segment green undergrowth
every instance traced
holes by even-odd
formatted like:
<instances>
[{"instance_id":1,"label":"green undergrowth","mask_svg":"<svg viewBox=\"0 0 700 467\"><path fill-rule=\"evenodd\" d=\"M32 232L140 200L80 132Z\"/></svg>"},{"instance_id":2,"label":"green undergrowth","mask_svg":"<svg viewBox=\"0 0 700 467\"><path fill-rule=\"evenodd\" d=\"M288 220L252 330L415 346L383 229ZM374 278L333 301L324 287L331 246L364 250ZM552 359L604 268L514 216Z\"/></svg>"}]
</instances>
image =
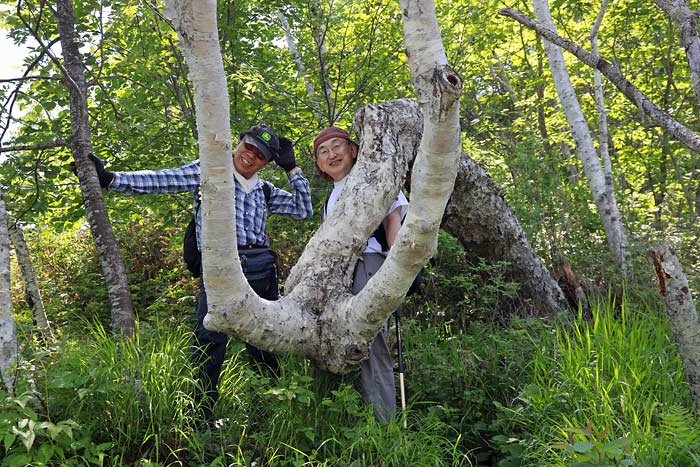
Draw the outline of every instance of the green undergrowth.
<instances>
[{"instance_id":1,"label":"green undergrowth","mask_svg":"<svg viewBox=\"0 0 700 467\"><path fill-rule=\"evenodd\" d=\"M700 465L700 425L691 410L692 406L680 360L662 314L651 304L633 305L608 299L593 304L593 319L515 319L506 326L473 322L466 329L446 323L428 324L406 319L403 331L406 367L407 429L400 418L387 426L376 423L353 385L342 384L331 392L320 391L307 362L295 357L285 358L281 377L273 379L250 369L240 343L232 342L220 386L216 428L206 430L196 424L195 384L190 356L191 335L187 319L142 322L133 341L116 341L101 325L84 321L80 338L63 338L48 349L24 352L18 397L5 397L0 406L0 444L3 466L109 465L160 466L454 466L583 466L598 465L679 466Z\"/></svg>"}]
</instances>

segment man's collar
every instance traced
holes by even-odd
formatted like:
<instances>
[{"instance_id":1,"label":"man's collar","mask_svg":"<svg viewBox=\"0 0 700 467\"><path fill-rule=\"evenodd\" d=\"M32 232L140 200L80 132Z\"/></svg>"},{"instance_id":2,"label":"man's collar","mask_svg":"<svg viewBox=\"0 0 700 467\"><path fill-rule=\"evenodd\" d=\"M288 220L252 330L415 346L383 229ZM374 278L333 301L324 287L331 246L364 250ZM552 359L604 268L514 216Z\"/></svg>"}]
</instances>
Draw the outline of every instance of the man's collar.
<instances>
[{"instance_id":1,"label":"man's collar","mask_svg":"<svg viewBox=\"0 0 700 467\"><path fill-rule=\"evenodd\" d=\"M238 181L246 193L249 193L253 190L260 180L256 172L251 178L247 179L238 172L234 165L233 170L234 178Z\"/></svg>"}]
</instances>

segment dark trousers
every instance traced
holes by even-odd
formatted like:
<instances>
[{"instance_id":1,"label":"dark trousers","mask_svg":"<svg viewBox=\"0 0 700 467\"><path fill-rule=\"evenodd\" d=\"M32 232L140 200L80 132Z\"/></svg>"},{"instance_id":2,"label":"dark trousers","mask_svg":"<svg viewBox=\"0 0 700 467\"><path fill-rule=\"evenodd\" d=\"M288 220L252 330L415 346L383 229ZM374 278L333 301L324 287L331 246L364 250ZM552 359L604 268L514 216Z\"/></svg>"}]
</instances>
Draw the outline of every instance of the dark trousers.
<instances>
[{"instance_id":1,"label":"dark trousers","mask_svg":"<svg viewBox=\"0 0 700 467\"><path fill-rule=\"evenodd\" d=\"M198 369L197 380L200 387L195 396L196 401L201 408L203 418L210 421L214 419L213 407L217 400L219 394L217 388L225 356L228 336L223 333L208 330L203 326L203 321L208 309L205 287L201 280L198 308L198 317L194 332L193 359L195 365ZM269 300L277 300L279 296L276 267L272 266L268 277L258 280L247 281L259 297ZM278 359L274 354L264 351L246 343L246 347L251 363L266 372L276 375L279 369Z\"/></svg>"}]
</instances>

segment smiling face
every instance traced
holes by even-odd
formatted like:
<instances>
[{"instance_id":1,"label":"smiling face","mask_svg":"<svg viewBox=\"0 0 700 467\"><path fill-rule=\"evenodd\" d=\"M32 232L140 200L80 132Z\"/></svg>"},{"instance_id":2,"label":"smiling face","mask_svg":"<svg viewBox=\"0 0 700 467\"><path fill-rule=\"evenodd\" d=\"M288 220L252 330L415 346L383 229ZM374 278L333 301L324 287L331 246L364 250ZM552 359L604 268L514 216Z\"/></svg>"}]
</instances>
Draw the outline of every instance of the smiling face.
<instances>
[{"instance_id":1,"label":"smiling face","mask_svg":"<svg viewBox=\"0 0 700 467\"><path fill-rule=\"evenodd\" d=\"M252 177L268 163L265 157L254 147L243 142L240 142L233 152L233 160L235 168L241 175L247 179Z\"/></svg>"},{"instance_id":2,"label":"smiling face","mask_svg":"<svg viewBox=\"0 0 700 467\"><path fill-rule=\"evenodd\" d=\"M336 182L342 180L350 171L354 165L357 154L357 146L353 143L343 138L332 138L318 146L316 154L317 165L320 170L328 175Z\"/></svg>"}]
</instances>

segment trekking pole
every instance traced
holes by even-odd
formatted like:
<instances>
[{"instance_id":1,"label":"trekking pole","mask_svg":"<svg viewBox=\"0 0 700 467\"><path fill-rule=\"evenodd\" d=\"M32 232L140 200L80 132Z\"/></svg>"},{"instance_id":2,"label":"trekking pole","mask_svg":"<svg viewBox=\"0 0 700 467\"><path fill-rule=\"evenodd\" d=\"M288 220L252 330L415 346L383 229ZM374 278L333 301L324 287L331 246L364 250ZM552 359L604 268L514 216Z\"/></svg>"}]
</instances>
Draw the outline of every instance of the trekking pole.
<instances>
[{"instance_id":1,"label":"trekking pole","mask_svg":"<svg viewBox=\"0 0 700 467\"><path fill-rule=\"evenodd\" d=\"M400 329L400 313L401 305L394 312L396 332L398 359L399 380L403 425L405 429L407 428L406 409L404 378L403 351Z\"/></svg>"}]
</instances>

